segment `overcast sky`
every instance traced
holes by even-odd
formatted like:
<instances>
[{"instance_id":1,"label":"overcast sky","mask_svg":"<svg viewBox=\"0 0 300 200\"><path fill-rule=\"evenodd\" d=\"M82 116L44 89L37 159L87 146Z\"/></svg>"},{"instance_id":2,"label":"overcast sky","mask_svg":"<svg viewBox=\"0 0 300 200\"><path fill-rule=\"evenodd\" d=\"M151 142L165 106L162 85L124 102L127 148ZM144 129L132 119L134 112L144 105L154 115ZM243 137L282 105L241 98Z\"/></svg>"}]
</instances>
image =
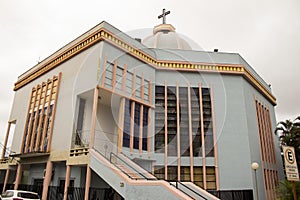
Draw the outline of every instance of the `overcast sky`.
<instances>
[{"instance_id":1,"label":"overcast sky","mask_svg":"<svg viewBox=\"0 0 300 200\"><path fill-rule=\"evenodd\" d=\"M18 76L66 44L102 21L106 21L124 32L145 28L150 28L161 23L157 18L164 8L172 12L167 18L167 23L171 23L175 27L176 31L189 37L205 50L211 51L216 47L222 52L230 52L239 53L258 73L266 82L272 85L272 91L277 99L276 114L277 120L293 119L300 114L300 85L299 81L300 71L300 0L294 0L184 0L153 0L149 1L135 0L120 1L112 0L103 1L99 0L88 0L84 1L74 0L0 0L0 81L0 142L2 143L6 130L13 99L13 86Z\"/></svg>"}]
</instances>

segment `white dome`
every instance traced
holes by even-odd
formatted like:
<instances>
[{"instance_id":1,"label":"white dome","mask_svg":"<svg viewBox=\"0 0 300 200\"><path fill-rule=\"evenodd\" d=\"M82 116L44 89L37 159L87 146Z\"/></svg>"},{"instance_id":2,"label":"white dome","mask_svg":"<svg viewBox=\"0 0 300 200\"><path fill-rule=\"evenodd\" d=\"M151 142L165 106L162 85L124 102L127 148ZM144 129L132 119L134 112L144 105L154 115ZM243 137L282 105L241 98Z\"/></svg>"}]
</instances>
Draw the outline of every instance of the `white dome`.
<instances>
[{"instance_id":1,"label":"white dome","mask_svg":"<svg viewBox=\"0 0 300 200\"><path fill-rule=\"evenodd\" d=\"M175 28L172 25L168 24L162 24L155 27L154 27L153 31L153 35L150 36L143 39L142 43L148 47L150 48L167 49L177 49L188 50L192 50L192 49L188 42L175 32Z\"/></svg>"}]
</instances>

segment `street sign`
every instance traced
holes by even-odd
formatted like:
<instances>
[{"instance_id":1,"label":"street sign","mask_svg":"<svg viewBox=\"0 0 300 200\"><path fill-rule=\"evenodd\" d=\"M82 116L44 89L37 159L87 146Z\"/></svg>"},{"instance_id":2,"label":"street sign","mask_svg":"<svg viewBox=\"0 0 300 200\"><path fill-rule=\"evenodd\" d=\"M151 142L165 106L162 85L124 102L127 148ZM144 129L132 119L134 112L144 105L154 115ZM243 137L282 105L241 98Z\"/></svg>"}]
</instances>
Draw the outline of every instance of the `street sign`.
<instances>
[{"instance_id":1,"label":"street sign","mask_svg":"<svg viewBox=\"0 0 300 200\"><path fill-rule=\"evenodd\" d=\"M282 146L283 150L284 158L285 168L287 179L287 180L292 181L299 181L299 177L297 165L296 158L295 154L294 147L286 146Z\"/></svg>"}]
</instances>

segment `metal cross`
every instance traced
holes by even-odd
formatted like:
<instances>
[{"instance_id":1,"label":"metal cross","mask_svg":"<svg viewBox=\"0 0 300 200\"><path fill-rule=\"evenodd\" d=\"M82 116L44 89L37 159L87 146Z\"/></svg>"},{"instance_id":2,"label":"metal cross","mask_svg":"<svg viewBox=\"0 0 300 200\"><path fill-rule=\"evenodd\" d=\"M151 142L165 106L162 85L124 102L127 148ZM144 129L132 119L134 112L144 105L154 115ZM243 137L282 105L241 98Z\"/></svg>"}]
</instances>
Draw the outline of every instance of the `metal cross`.
<instances>
[{"instance_id":1,"label":"metal cross","mask_svg":"<svg viewBox=\"0 0 300 200\"><path fill-rule=\"evenodd\" d=\"M166 15L170 14L170 11L165 12L167 11L164 9L163 8L163 13L157 17L159 18L157 19L163 18L163 24L166 24Z\"/></svg>"}]
</instances>

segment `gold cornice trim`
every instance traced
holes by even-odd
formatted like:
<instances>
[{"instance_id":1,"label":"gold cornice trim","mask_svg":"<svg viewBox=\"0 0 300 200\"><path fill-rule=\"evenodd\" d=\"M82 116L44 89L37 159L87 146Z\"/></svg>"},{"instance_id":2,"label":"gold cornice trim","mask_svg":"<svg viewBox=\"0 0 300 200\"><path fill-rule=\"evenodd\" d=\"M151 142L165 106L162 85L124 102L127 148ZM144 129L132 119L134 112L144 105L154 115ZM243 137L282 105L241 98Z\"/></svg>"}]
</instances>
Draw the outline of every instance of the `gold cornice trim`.
<instances>
[{"instance_id":1,"label":"gold cornice trim","mask_svg":"<svg viewBox=\"0 0 300 200\"><path fill-rule=\"evenodd\" d=\"M27 75L19 80L15 83L14 91L18 90L19 89L30 82L38 77L54 68L77 54L101 40L101 30L102 32L101 28L99 31L94 34L89 36L81 41L59 54L52 59L38 67Z\"/></svg>"},{"instance_id":2,"label":"gold cornice trim","mask_svg":"<svg viewBox=\"0 0 300 200\"><path fill-rule=\"evenodd\" d=\"M257 80L246 68L244 74L244 75L250 82L251 83L259 90L260 90L265 97L269 100L270 100L273 105L275 106L277 104L276 102L276 98Z\"/></svg>"},{"instance_id":3,"label":"gold cornice trim","mask_svg":"<svg viewBox=\"0 0 300 200\"><path fill-rule=\"evenodd\" d=\"M41 65L31 72L23 77L15 83L14 91L16 91L45 73L56 67L84 50L98 42L103 40L111 44L151 66L157 69L168 69L187 71L210 72L218 73L239 74L243 75L252 84L258 88L267 99L271 101L273 105L276 105L276 98L246 69L243 65L235 64L221 64L201 63L179 62L173 61L173 62L161 60L157 60L151 56L136 47L130 45L125 42L116 36L105 29L102 28L95 32L91 34L85 38L73 45L64 51L60 53L52 59L44 63L42 61Z\"/></svg>"}]
</instances>

